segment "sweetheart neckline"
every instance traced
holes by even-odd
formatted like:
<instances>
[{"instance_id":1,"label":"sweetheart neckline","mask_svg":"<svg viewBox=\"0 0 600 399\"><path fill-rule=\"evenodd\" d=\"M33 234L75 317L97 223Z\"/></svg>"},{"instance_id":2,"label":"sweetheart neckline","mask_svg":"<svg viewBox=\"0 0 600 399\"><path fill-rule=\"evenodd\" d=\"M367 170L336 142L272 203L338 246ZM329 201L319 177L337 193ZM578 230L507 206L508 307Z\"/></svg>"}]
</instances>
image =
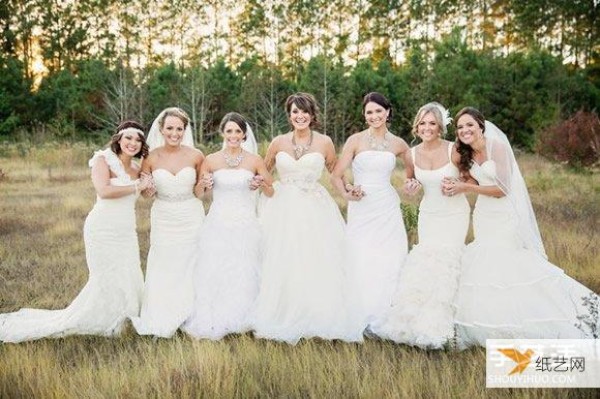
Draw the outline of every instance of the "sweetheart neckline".
<instances>
[{"instance_id":1,"label":"sweetheart neckline","mask_svg":"<svg viewBox=\"0 0 600 399\"><path fill-rule=\"evenodd\" d=\"M175 173L173 173L169 170L165 168L157 168L152 171L152 173L156 172L160 170L164 171L173 177L177 177L182 171L188 168L194 170L195 172L195 168L191 166L185 166Z\"/></svg>"},{"instance_id":2,"label":"sweetheart neckline","mask_svg":"<svg viewBox=\"0 0 600 399\"><path fill-rule=\"evenodd\" d=\"M290 154L288 152L284 151L278 151L276 155L276 157L281 153L288 155L289 158L297 162L304 158L304 157L312 154L316 154L320 155L323 159L325 159L324 155L322 153L315 151L303 154L300 158L296 159Z\"/></svg>"},{"instance_id":3,"label":"sweetheart neckline","mask_svg":"<svg viewBox=\"0 0 600 399\"><path fill-rule=\"evenodd\" d=\"M215 170L212 172L213 174L221 171L244 171L254 175L254 172L248 169L240 167L241 168L222 168Z\"/></svg>"}]
</instances>

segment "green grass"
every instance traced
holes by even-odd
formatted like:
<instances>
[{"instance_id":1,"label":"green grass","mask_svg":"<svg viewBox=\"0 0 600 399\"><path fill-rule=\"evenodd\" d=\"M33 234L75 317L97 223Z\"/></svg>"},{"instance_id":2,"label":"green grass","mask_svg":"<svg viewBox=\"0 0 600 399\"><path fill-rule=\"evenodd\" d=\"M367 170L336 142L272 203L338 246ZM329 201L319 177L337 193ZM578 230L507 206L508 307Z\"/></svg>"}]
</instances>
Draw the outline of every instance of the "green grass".
<instances>
[{"instance_id":1,"label":"green grass","mask_svg":"<svg viewBox=\"0 0 600 399\"><path fill-rule=\"evenodd\" d=\"M139 337L129 327L120 338L107 338L78 336L19 344L0 344L0 398L103 398L238 397L433 398L521 397L526 398L595 398L598 392L590 389L555 390L547 389L485 389L485 352L481 347L463 352L429 352L371 339L361 345L317 340L303 341L295 347L253 338L249 335L229 337L221 342L195 341L182 334L168 340ZM0 148L0 313L25 307L62 308L71 302L87 279L82 233L83 221L96 200L86 163L93 150L85 146L56 145L43 148ZM596 292L600 292L600 257L597 234L600 218L600 181L598 173L577 173L533 156L521 156L519 160L528 184L550 260ZM149 215L150 201L138 202L138 228L143 263L148 249ZM404 178L399 171L393 178L398 187ZM418 197L407 208L414 209ZM414 229L408 236L415 238Z\"/></svg>"}]
</instances>

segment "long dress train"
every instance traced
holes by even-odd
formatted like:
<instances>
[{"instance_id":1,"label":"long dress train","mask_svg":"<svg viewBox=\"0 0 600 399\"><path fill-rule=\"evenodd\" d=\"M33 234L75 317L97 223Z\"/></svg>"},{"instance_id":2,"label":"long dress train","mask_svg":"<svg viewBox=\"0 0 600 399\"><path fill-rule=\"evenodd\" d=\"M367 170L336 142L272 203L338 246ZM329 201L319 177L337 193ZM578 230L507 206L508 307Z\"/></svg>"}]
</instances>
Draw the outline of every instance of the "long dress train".
<instances>
[{"instance_id":1,"label":"long dress train","mask_svg":"<svg viewBox=\"0 0 600 399\"><path fill-rule=\"evenodd\" d=\"M505 197L495 198L479 194L473 215L475 240L467 246L462 259L462 273L456 302L457 306L456 318L458 343L461 348L476 345L485 346L485 340L489 338L501 339L506 338L541 339L548 338L585 338L588 331L576 327L578 315L590 314L584 305L582 298L590 295L592 291L568 276L561 269L550 263L536 251L524 248L518 239L518 222L509 199ZM474 162L469 173L482 185L495 185L496 165L492 159L480 165Z\"/></svg>"},{"instance_id":2,"label":"long dress train","mask_svg":"<svg viewBox=\"0 0 600 399\"><path fill-rule=\"evenodd\" d=\"M138 315L143 285L136 228L135 207L136 196L132 194L123 197L112 199L97 198L95 205L86 218L84 226L84 239L89 278L87 283L69 306L60 310L25 309L12 313L0 315L0 342L19 342L49 337L53 338L76 334L85 334L107 336L119 334L128 318ZM99 158L104 158L115 177L110 179L111 186L125 186L134 184L116 154L109 149L95 152L88 165L92 167Z\"/></svg>"}]
</instances>

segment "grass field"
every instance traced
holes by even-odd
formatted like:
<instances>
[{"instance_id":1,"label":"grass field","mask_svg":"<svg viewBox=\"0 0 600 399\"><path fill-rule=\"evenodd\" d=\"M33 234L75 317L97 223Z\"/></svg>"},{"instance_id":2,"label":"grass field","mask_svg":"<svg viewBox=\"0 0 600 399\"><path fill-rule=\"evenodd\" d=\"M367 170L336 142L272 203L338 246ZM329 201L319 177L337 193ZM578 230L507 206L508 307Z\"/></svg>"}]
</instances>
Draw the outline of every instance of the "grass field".
<instances>
[{"instance_id":1,"label":"grass field","mask_svg":"<svg viewBox=\"0 0 600 399\"><path fill-rule=\"evenodd\" d=\"M129 327L120 338L75 337L18 344L0 344L0 398L82 398L263 397L391 398L400 397L419 398L448 397L452 398L507 397L540 398L595 398L599 392L589 389L555 390L545 389L485 389L485 354L483 350L428 352L371 339L361 345L313 340L299 343L296 347L255 339L248 335L231 337L219 342L195 341L182 334L168 340L139 337ZM84 220L95 199L86 164L92 149L83 145L56 145L30 149L24 146L0 146L0 312L14 311L22 307L61 308L69 304L87 280L82 231ZM598 243L600 220L600 173L576 173L528 154L519 158L530 192L550 260L565 269L567 273L595 291L600 293L600 251ZM138 202L138 226L143 264L148 249L150 200ZM394 178L399 187L403 174L399 172Z\"/></svg>"}]
</instances>

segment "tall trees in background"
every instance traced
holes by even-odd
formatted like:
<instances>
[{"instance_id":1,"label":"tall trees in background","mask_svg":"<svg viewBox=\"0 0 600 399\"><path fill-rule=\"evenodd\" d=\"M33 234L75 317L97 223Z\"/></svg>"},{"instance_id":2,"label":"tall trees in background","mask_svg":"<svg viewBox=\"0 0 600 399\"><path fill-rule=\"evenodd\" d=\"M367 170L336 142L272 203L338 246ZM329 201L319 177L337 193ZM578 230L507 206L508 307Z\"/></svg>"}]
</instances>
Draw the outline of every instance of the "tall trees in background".
<instances>
[{"instance_id":1,"label":"tall trees in background","mask_svg":"<svg viewBox=\"0 0 600 399\"><path fill-rule=\"evenodd\" d=\"M600 104L600 45L597 0L442 0L403 1L397 0L213 0L201 2L193 0L78 0L6 0L0 4L0 135L8 135L21 127L48 126L67 138L81 131L102 129L130 117L149 123L158 111L167 105L178 105L190 112L197 141L212 140L221 115L235 109L249 116L259 137L269 138L288 128L281 104L290 91L303 90L315 93L321 104L323 115L322 129L339 141L362 126L360 99L367 91L378 90L389 96L397 110L392 128L406 136L413 113L422 102L438 100L454 108L474 103L502 124L517 143L530 147L535 133L548 123L581 109L597 109Z\"/></svg>"}]
</instances>

